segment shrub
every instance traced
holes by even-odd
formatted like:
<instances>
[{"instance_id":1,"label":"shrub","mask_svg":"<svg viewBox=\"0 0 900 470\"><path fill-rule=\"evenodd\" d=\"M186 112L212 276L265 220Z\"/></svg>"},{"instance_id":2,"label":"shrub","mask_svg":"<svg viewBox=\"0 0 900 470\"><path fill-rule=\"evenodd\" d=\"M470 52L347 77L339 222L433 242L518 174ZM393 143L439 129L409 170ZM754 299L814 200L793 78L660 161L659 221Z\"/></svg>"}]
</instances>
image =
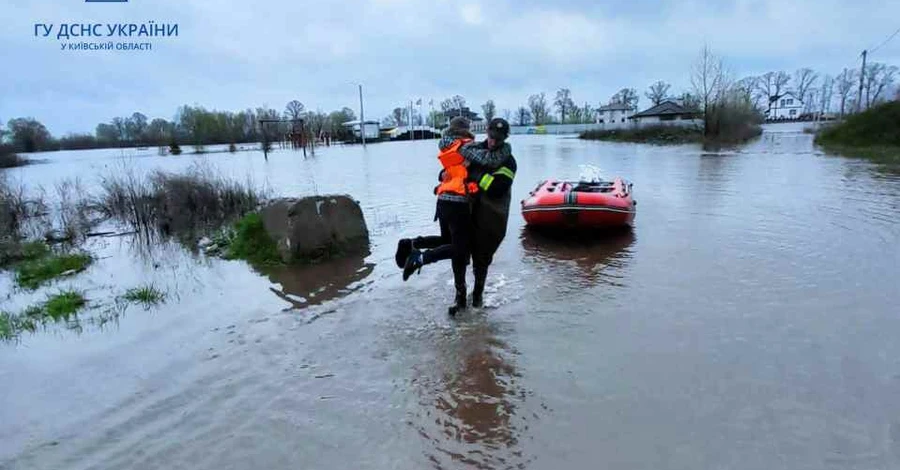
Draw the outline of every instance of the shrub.
<instances>
[{"instance_id":1,"label":"shrub","mask_svg":"<svg viewBox=\"0 0 900 470\"><path fill-rule=\"evenodd\" d=\"M129 224L139 231L155 230L166 235L192 235L199 231L214 229L257 208L264 199L263 193L248 185L224 179L202 169L196 167L184 175L156 172L145 179L128 172L124 172L102 179L101 186L104 192L99 200L104 212Z\"/></svg>"},{"instance_id":2,"label":"shrub","mask_svg":"<svg viewBox=\"0 0 900 470\"><path fill-rule=\"evenodd\" d=\"M228 248L225 256L232 259L243 259L255 265L279 265L283 263L274 241L265 230L262 218L258 213L250 213L235 223L234 230L228 238Z\"/></svg>"},{"instance_id":3,"label":"shrub","mask_svg":"<svg viewBox=\"0 0 900 470\"><path fill-rule=\"evenodd\" d=\"M893 146L900 147L900 101L893 101L872 108L862 113L848 117L844 122L829 127L821 131L816 138L816 143L827 145L838 145L858 147L879 146Z\"/></svg>"}]
</instances>

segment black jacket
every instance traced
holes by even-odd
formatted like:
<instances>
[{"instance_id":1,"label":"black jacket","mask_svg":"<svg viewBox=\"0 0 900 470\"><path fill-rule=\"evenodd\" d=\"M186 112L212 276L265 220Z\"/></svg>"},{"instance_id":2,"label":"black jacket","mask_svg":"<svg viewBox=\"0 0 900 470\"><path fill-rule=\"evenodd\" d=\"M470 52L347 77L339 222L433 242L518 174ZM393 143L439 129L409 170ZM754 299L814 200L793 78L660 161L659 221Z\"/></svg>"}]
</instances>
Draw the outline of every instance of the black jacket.
<instances>
[{"instance_id":1,"label":"black jacket","mask_svg":"<svg viewBox=\"0 0 900 470\"><path fill-rule=\"evenodd\" d=\"M470 178L479 183L481 189L474 201L472 208L472 216L474 228L472 243L472 256L475 267L487 267L492 263L494 254L502 242L506 234L511 202L511 188L517 168L517 162L511 154L498 168L492 170L469 166Z\"/></svg>"}]
</instances>

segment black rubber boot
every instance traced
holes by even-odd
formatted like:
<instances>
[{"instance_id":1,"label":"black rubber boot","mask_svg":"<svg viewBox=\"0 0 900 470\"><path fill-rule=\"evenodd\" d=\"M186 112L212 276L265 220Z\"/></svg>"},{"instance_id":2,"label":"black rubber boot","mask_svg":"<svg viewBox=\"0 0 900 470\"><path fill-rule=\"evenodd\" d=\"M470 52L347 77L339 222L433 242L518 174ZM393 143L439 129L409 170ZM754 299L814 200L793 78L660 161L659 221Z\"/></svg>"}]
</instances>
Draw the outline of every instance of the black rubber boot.
<instances>
[{"instance_id":1,"label":"black rubber boot","mask_svg":"<svg viewBox=\"0 0 900 470\"><path fill-rule=\"evenodd\" d=\"M455 304L448 309L451 316L461 311L466 310L467 306L466 264L461 264L453 263L454 282L456 293Z\"/></svg>"},{"instance_id":2,"label":"black rubber boot","mask_svg":"<svg viewBox=\"0 0 900 470\"><path fill-rule=\"evenodd\" d=\"M487 268L476 267L474 270L475 282L472 295L472 306L475 308L483 308L483 297L487 274Z\"/></svg>"},{"instance_id":3,"label":"black rubber boot","mask_svg":"<svg viewBox=\"0 0 900 470\"><path fill-rule=\"evenodd\" d=\"M455 302L450 308L449 306L448 312L451 316L455 316L458 312L463 311L467 309L467 295L466 286L462 284L462 287L457 287Z\"/></svg>"},{"instance_id":4,"label":"black rubber boot","mask_svg":"<svg viewBox=\"0 0 900 470\"><path fill-rule=\"evenodd\" d=\"M413 245L412 239L408 239L404 238L399 240L398 243L397 250L395 254L395 261L399 269L400 268L404 268L407 259L412 251Z\"/></svg>"},{"instance_id":5,"label":"black rubber boot","mask_svg":"<svg viewBox=\"0 0 900 470\"><path fill-rule=\"evenodd\" d=\"M403 281L406 281L414 272L419 271L420 273L422 267L424 263L422 253L418 250L412 249L406 260L403 270Z\"/></svg>"}]
</instances>

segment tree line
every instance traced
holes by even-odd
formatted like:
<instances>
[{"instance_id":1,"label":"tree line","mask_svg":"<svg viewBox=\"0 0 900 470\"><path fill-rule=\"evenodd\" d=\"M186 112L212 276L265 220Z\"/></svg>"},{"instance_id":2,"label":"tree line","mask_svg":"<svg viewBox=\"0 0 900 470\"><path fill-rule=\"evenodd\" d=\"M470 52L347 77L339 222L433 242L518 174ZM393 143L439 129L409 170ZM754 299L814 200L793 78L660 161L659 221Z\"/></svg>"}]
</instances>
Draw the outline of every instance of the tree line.
<instances>
[{"instance_id":1,"label":"tree line","mask_svg":"<svg viewBox=\"0 0 900 470\"><path fill-rule=\"evenodd\" d=\"M201 106L186 105L179 107L172 121L161 118L149 119L144 113L136 112L129 116L115 117L108 122L97 124L94 133L79 133L56 137L39 121L31 117L22 117L9 120L5 130L0 124L0 142L9 142L2 146L8 151L25 152L144 146L193 145L200 152L205 145L251 143L263 141L263 131L270 140L275 136L283 136L295 129L295 125L289 122L267 124L264 128L258 124L260 119L304 120L305 130L313 136L328 135L331 139L348 140L353 139L352 130L343 126L344 122L355 120L356 116L353 110L347 107L328 113L320 111L308 111L298 99L287 103L283 112L272 108L262 107L234 112L228 111L208 110Z\"/></svg>"},{"instance_id":2,"label":"tree line","mask_svg":"<svg viewBox=\"0 0 900 470\"><path fill-rule=\"evenodd\" d=\"M882 102L900 98L900 90L894 87L899 72L898 67L881 63L868 63L860 81L861 70L846 68L836 75L823 75L808 68L802 68L791 74L784 71L772 71L756 76L748 76L736 81L716 56L706 47L698 62L706 61L704 73L711 82L697 84L696 69L691 72L691 86L679 93L671 93L672 85L664 81L657 81L647 87L643 95L648 101L647 107L655 106L667 100L674 100L689 110L701 113L708 109L713 97L721 101L726 94L733 101L742 101L764 118L769 115L783 97L791 93L803 102L803 113L797 117L810 117L833 113L842 117L848 113L862 111ZM577 105L569 88L564 87L557 90L551 99L545 92L529 95L524 104L514 110L504 109L499 112L494 101L490 99L480 106L485 120L500 116L514 125L579 124L597 122L600 107L622 103L636 112L642 95L634 88L628 87L620 89L607 100L595 106L588 102ZM428 124L434 123L438 128L459 110L466 109L465 97L456 95L440 101L440 111L434 111L426 118ZM382 121L386 125L406 125L409 121L410 108L397 108ZM412 109L414 124L422 124L424 119ZM861 80L862 84L861 101L858 91Z\"/></svg>"}]
</instances>

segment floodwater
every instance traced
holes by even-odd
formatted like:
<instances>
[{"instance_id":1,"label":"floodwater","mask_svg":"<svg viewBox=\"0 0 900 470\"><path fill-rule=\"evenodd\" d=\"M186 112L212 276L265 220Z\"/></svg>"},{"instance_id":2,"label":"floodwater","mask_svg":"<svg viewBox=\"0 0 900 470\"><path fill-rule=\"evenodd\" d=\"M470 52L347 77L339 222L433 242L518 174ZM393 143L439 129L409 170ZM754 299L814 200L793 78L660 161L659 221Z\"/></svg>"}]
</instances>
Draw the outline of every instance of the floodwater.
<instances>
[{"instance_id":1,"label":"floodwater","mask_svg":"<svg viewBox=\"0 0 900 470\"><path fill-rule=\"evenodd\" d=\"M0 308L14 310L69 284L84 290L91 302L83 316L99 315L123 289L149 281L169 292L168 303L153 309L129 308L117 321L41 331L0 346L0 469L284 469L383 468L874 469L900 468L900 175L864 161L820 154L799 127L773 126L758 141L732 153L706 153L694 146L660 147L592 142L556 136L514 136L511 141L520 166L513 199L518 202L543 177L577 177L583 164L633 180L639 209L634 232L593 240L559 240L526 232L517 209L491 272L485 309L449 319L445 310L453 298L448 265L428 266L404 284L392 258L397 237L435 232L432 189L437 173L434 141L323 148L308 160L292 151L274 152L266 163L259 152L170 157L116 150L42 155L46 162L9 172L30 187L50 187L61 178L79 176L89 189L104 172L116 171L184 170L200 160L226 175L268 186L275 195L349 193L361 202L373 240L371 255L305 271L257 273L242 262L201 258L172 243L141 250L125 237L94 238L87 247L101 259L85 273L37 292L5 295ZM12 292L12 281L4 274L0 289Z\"/></svg>"}]
</instances>

